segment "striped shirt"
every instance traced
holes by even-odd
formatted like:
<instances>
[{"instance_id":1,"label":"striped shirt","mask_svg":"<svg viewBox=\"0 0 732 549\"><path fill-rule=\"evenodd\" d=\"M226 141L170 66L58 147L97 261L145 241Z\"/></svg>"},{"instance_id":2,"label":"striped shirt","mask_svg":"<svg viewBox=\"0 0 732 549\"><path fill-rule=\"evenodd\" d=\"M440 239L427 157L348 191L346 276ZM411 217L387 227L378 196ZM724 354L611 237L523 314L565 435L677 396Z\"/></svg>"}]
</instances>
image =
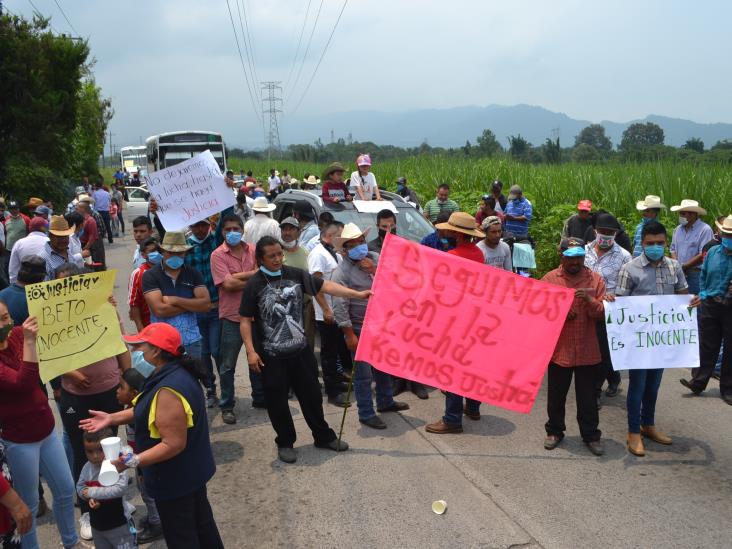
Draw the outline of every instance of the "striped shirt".
<instances>
[{"instance_id":1,"label":"striped shirt","mask_svg":"<svg viewBox=\"0 0 732 549\"><path fill-rule=\"evenodd\" d=\"M681 293L688 288L682 268L678 261L665 257L657 264L652 264L644 253L624 265L621 269L618 279L615 295L620 296L653 295L672 295L676 293Z\"/></svg>"},{"instance_id":2,"label":"striped shirt","mask_svg":"<svg viewBox=\"0 0 732 549\"><path fill-rule=\"evenodd\" d=\"M525 198L520 198L522 199L508 201L505 211L506 216L524 216L527 220L519 221L506 219L505 226L506 231L518 236L528 234L529 224L533 215L533 209L531 203Z\"/></svg>"},{"instance_id":3,"label":"striped shirt","mask_svg":"<svg viewBox=\"0 0 732 549\"><path fill-rule=\"evenodd\" d=\"M447 211L447 212L452 213L459 210L459 206L455 201L448 199L444 202L439 202L436 197L425 204L424 213L433 224L436 220L440 213Z\"/></svg>"},{"instance_id":4,"label":"striped shirt","mask_svg":"<svg viewBox=\"0 0 732 549\"><path fill-rule=\"evenodd\" d=\"M46 281L54 280L56 269L65 263L72 263L81 268L85 265L81 256L82 255L73 255L70 251L67 258L59 254L52 249L49 242L46 242L45 247L38 255L46 261Z\"/></svg>"}]
</instances>

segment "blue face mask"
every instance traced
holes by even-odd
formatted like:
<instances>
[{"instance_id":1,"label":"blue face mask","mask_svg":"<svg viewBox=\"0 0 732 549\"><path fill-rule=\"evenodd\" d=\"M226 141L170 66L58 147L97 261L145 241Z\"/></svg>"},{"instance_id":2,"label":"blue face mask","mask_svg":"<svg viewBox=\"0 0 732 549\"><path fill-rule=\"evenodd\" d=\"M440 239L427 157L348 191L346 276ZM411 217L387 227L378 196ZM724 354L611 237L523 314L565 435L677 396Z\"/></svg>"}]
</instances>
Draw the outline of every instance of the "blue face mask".
<instances>
[{"instance_id":1,"label":"blue face mask","mask_svg":"<svg viewBox=\"0 0 732 549\"><path fill-rule=\"evenodd\" d=\"M242 236L241 232L232 231L226 234L225 237L227 244L231 246L236 246L241 242Z\"/></svg>"},{"instance_id":2,"label":"blue face mask","mask_svg":"<svg viewBox=\"0 0 732 549\"><path fill-rule=\"evenodd\" d=\"M363 243L351 248L348 252L348 257L355 261L359 261L365 258L368 254L368 248L367 244Z\"/></svg>"},{"instance_id":3,"label":"blue face mask","mask_svg":"<svg viewBox=\"0 0 732 549\"><path fill-rule=\"evenodd\" d=\"M147 378L155 371L155 366L148 362L144 357L143 351L139 350L131 352L131 361L132 367L143 375L143 377Z\"/></svg>"},{"instance_id":4,"label":"blue face mask","mask_svg":"<svg viewBox=\"0 0 732 549\"><path fill-rule=\"evenodd\" d=\"M150 264L157 265L161 262L163 257L161 253L157 251L153 251L153 252L148 253L147 260Z\"/></svg>"},{"instance_id":5,"label":"blue face mask","mask_svg":"<svg viewBox=\"0 0 732 549\"><path fill-rule=\"evenodd\" d=\"M721 240L721 245L727 250L728 250L732 251L732 238L728 237L723 237Z\"/></svg>"},{"instance_id":6,"label":"blue face mask","mask_svg":"<svg viewBox=\"0 0 732 549\"><path fill-rule=\"evenodd\" d=\"M171 256L165 259L165 264L170 268L174 270L180 269L184 265L184 261L183 257L177 256Z\"/></svg>"},{"instance_id":7,"label":"blue face mask","mask_svg":"<svg viewBox=\"0 0 732 549\"><path fill-rule=\"evenodd\" d=\"M642 225L645 225L653 220L652 218L644 217L641 220Z\"/></svg>"},{"instance_id":8,"label":"blue face mask","mask_svg":"<svg viewBox=\"0 0 732 549\"><path fill-rule=\"evenodd\" d=\"M262 272L266 275L273 277L281 276L282 272L281 270L276 271L272 271L263 266L260 266L259 268L261 272Z\"/></svg>"},{"instance_id":9,"label":"blue face mask","mask_svg":"<svg viewBox=\"0 0 732 549\"><path fill-rule=\"evenodd\" d=\"M658 244L653 245L643 246L644 252L648 259L652 261L657 261L664 257L665 251L665 246Z\"/></svg>"}]
</instances>

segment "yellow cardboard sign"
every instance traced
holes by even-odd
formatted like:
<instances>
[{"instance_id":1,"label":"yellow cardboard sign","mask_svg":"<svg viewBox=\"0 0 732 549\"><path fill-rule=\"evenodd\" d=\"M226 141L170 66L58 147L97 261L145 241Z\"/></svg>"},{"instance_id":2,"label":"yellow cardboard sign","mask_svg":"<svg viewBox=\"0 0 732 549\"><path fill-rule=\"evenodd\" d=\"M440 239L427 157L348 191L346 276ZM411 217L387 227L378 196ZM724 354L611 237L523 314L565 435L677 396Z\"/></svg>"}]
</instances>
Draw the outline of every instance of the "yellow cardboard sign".
<instances>
[{"instance_id":1,"label":"yellow cardboard sign","mask_svg":"<svg viewBox=\"0 0 732 549\"><path fill-rule=\"evenodd\" d=\"M36 345L41 379L44 383L60 375L124 352L126 348L121 338L120 324L114 307L107 299L112 295L116 270L71 276L61 279L25 286L29 315L38 317L39 329Z\"/></svg>"}]
</instances>

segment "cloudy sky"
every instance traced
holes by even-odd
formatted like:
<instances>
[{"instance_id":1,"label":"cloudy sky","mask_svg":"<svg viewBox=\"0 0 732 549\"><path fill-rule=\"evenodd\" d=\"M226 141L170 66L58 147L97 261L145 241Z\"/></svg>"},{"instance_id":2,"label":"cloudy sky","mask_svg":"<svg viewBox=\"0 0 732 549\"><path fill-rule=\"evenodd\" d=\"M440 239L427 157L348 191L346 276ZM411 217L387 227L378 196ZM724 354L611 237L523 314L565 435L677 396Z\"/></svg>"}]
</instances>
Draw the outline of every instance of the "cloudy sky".
<instances>
[{"instance_id":1,"label":"cloudy sky","mask_svg":"<svg viewBox=\"0 0 732 549\"><path fill-rule=\"evenodd\" d=\"M729 22L732 18L732 2L661 0L594 2L579 1L349 0L318 72L313 74L343 5L343 0L228 0L246 68L254 88L250 96L238 53L226 0L32 0L37 9L51 18L55 31L88 37L96 63L94 71L98 83L112 100L116 114L110 126L116 144L134 144L151 134L180 129L219 129L234 146L261 147L263 127L253 105L261 107L256 81L280 80L284 87L284 113L280 124L297 123L298 116L354 110L394 111L476 105L527 103L566 113L575 119L624 121L656 114L708 122L732 122ZM15 14L32 15L31 0L4 0L3 5ZM253 56L251 72L246 46L251 42Z\"/></svg>"}]
</instances>

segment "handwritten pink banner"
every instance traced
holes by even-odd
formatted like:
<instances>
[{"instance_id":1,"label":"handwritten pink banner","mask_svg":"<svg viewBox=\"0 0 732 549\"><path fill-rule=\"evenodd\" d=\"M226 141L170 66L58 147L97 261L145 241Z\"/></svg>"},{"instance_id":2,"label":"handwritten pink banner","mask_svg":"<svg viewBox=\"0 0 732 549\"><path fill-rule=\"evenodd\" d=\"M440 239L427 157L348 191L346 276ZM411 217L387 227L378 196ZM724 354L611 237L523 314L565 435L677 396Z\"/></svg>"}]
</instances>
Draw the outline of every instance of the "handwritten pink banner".
<instances>
[{"instance_id":1,"label":"handwritten pink banner","mask_svg":"<svg viewBox=\"0 0 732 549\"><path fill-rule=\"evenodd\" d=\"M574 296L574 291L528 278L449 254L388 234L382 250L373 286L374 296L370 299L355 359L369 363L379 370L500 407L524 413L530 412Z\"/></svg>"}]
</instances>

